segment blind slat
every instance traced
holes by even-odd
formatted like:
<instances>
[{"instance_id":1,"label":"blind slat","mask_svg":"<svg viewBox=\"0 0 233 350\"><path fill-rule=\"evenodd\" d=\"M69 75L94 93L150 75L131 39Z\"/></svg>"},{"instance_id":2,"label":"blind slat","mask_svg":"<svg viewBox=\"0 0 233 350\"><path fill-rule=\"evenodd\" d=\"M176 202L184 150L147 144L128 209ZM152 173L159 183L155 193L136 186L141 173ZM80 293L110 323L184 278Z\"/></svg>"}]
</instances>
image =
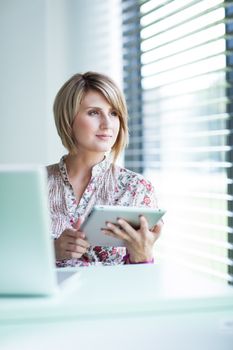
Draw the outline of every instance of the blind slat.
<instances>
[{"instance_id":1,"label":"blind slat","mask_svg":"<svg viewBox=\"0 0 233 350\"><path fill-rule=\"evenodd\" d=\"M169 246L172 242L173 255L177 248L177 259L183 253L183 262L233 283L233 214L233 95L233 2L220 0L185 1L181 0L159 1L145 1L139 6L136 0L134 8L139 8L137 21L139 26L127 27L127 22L123 23L125 91L130 113L130 147L126 150L125 165L135 171L142 171L158 187L159 201L167 209L164 231L156 251L162 254L170 254ZM133 76L131 58L135 61L141 65L139 72L140 76ZM133 92L137 83L137 97ZM136 50L130 51L134 42ZM127 79L132 74L132 80ZM134 117L134 110L138 111Z\"/></svg>"}]
</instances>

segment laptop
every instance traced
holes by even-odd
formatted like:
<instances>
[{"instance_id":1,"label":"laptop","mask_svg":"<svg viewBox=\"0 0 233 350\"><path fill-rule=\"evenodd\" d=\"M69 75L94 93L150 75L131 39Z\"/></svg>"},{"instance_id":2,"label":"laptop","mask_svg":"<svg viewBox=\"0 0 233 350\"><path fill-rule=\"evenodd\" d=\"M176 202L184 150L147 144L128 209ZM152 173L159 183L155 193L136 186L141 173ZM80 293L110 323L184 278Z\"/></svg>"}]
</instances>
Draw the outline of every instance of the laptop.
<instances>
[{"instance_id":1,"label":"laptop","mask_svg":"<svg viewBox=\"0 0 233 350\"><path fill-rule=\"evenodd\" d=\"M35 165L1 165L0 168L0 296L12 296L21 295L34 296L51 296L57 294L61 289L73 287L74 288L78 287L79 279L79 270L74 268L66 269L56 269L55 264L55 257L53 243L50 232L50 223L48 202L46 170L43 166Z\"/></svg>"}]
</instances>

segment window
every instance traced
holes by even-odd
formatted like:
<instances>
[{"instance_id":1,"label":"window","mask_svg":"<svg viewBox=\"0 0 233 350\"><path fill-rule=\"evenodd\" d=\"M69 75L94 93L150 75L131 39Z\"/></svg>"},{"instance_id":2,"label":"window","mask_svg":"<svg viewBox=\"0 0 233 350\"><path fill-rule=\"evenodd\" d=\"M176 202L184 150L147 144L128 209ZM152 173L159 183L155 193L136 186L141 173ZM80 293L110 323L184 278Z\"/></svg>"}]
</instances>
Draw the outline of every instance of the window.
<instances>
[{"instance_id":1,"label":"window","mask_svg":"<svg viewBox=\"0 0 233 350\"><path fill-rule=\"evenodd\" d=\"M207 0L197 1L191 0L153 1L123 0L123 41L125 92L129 108L130 122L130 146L126 152L125 165L135 171L143 172L154 184L160 201L160 205L167 209L166 223L163 235L156 249L156 254L165 255L218 278L233 282L233 209L233 178L232 173L233 151L232 133L233 113L232 105L233 57L232 53L233 43L233 2L221 0Z\"/></svg>"}]
</instances>

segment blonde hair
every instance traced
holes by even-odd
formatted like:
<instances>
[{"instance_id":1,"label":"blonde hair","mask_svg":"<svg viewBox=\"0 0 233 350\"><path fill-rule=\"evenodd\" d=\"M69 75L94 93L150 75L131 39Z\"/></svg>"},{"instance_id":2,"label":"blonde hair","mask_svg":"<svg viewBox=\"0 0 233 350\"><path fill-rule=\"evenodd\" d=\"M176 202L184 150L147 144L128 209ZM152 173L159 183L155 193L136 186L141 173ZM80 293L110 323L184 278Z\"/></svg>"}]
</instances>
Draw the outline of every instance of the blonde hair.
<instances>
[{"instance_id":1,"label":"blonde hair","mask_svg":"<svg viewBox=\"0 0 233 350\"><path fill-rule=\"evenodd\" d=\"M115 143L112 148L111 152L113 156L114 162L128 142L128 126L127 122L128 116L126 102L123 94L112 79L105 75L95 72L87 72L83 74L75 74L63 85L56 95L53 108L56 127L58 133L65 148L71 153L76 153L77 150L73 136L72 128L73 122L79 110L80 105L87 92L91 90L95 90L103 95L112 107L119 115L120 125L119 132Z\"/></svg>"}]
</instances>

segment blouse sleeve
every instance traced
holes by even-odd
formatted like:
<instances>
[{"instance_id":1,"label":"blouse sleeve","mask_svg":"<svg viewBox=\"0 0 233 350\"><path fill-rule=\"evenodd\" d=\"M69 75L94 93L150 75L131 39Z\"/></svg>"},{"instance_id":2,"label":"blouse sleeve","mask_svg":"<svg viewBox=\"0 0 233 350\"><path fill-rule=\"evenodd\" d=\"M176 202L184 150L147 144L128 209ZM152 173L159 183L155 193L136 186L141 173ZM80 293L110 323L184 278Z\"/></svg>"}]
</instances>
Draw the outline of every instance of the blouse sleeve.
<instances>
[{"instance_id":1,"label":"blouse sleeve","mask_svg":"<svg viewBox=\"0 0 233 350\"><path fill-rule=\"evenodd\" d=\"M134 193L134 197L133 206L142 207L154 208L158 208L157 201L157 200L154 187L151 183L151 182L142 177L139 177L135 183L135 187L137 188L136 192ZM131 264L129 255L127 250L126 249L126 254L124 258L124 264ZM155 259L153 259L145 261L139 263L153 263Z\"/></svg>"},{"instance_id":2,"label":"blouse sleeve","mask_svg":"<svg viewBox=\"0 0 233 350\"><path fill-rule=\"evenodd\" d=\"M55 239L59 237L64 230L68 227L70 227L70 223L68 221L68 217L66 207L62 182L57 169L57 165L53 166L49 166L47 169L48 173L48 195L50 215L50 225L51 237Z\"/></svg>"},{"instance_id":3,"label":"blouse sleeve","mask_svg":"<svg viewBox=\"0 0 233 350\"><path fill-rule=\"evenodd\" d=\"M133 206L143 207L154 208L158 208L157 200L154 187L151 183L151 182L145 179L146 178L140 178L142 179L138 179L137 188L136 194L135 194Z\"/></svg>"}]
</instances>

